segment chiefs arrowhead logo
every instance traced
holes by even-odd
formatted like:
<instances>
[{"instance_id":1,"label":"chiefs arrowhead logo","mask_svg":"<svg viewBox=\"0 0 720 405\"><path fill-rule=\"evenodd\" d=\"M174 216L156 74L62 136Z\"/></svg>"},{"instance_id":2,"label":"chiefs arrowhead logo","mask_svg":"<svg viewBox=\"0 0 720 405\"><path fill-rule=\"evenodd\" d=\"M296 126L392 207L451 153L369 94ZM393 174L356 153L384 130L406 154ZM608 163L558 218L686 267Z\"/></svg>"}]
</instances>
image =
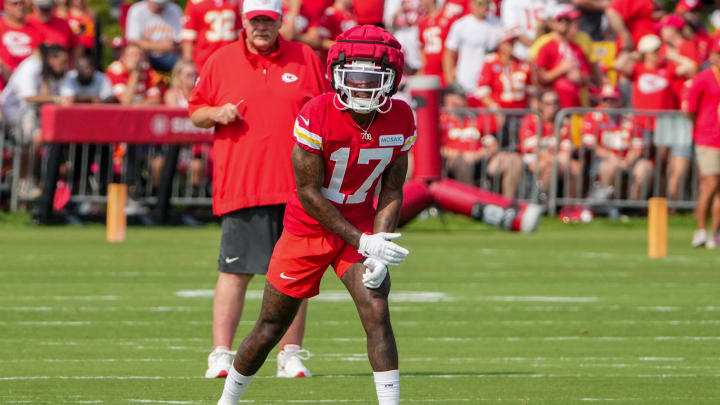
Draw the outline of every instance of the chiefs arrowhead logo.
<instances>
[{"instance_id":1,"label":"chiefs arrowhead logo","mask_svg":"<svg viewBox=\"0 0 720 405\"><path fill-rule=\"evenodd\" d=\"M669 80L661 76L653 74L646 73L641 75L638 79L638 89L643 93L647 94L659 92L667 88L669 84Z\"/></svg>"}]
</instances>

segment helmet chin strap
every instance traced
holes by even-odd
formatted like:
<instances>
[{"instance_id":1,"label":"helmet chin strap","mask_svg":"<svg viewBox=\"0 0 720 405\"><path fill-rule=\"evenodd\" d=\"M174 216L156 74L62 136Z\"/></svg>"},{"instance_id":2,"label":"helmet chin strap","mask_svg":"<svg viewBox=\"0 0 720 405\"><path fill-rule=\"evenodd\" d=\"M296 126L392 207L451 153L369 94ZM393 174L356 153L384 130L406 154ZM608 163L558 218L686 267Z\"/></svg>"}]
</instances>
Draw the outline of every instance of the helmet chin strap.
<instances>
[{"instance_id":1,"label":"helmet chin strap","mask_svg":"<svg viewBox=\"0 0 720 405\"><path fill-rule=\"evenodd\" d=\"M335 93L333 100L333 106L341 111L347 110L351 110L358 113L363 114L369 114L374 111L384 114L388 113L392 108L392 98L386 97L386 101L379 106L378 108L366 111L358 111L352 108L346 104L342 102L338 93ZM388 108L384 110L381 108L383 104L388 104Z\"/></svg>"}]
</instances>

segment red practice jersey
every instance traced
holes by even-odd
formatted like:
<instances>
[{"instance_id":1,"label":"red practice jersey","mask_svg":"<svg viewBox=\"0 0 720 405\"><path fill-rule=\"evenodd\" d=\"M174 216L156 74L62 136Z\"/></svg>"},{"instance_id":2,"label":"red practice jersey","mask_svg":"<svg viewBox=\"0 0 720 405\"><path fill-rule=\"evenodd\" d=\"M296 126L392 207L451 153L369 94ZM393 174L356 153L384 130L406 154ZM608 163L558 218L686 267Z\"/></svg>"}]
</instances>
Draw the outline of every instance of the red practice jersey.
<instances>
[{"instance_id":1,"label":"red practice jersey","mask_svg":"<svg viewBox=\"0 0 720 405\"><path fill-rule=\"evenodd\" d=\"M683 110L697 115L694 128L694 139L696 145L716 148L720 148L720 70L713 66L701 72L693 79L687 94L687 98L683 103Z\"/></svg>"},{"instance_id":2,"label":"red practice jersey","mask_svg":"<svg viewBox=\"0 0 720 405\"><path fill-rule=\"evenodd\" d=\"M582 141L584 146L590 149L599 146L609 150L619 157L623 159L631 148L642 148L643 144L642 132L635 129L632 120L623 118L619 120L611 117L600 111L585 114L583 121L582 132Z\"/></svg>"},{"instance_id":3,"label":"red practice jersey","mask_svg":"<svg viewBox=\"0 0 720 405\"><path fill-rule=\"evenodd\" d=\"M537 66L546 70L552 70L565 61L568 61L577 67L581 71L582 75L587 76L591 73L590 63L580 47L576 44L572 42L561 43L554 38L549 41L538 51L538 55L536 61ZM552 83L552 87L557 91L561 108L576 107L581 106L581 102L579 94L580 87L571 81L566 76L561 76Z\"/></svg>"},{"instance_id":4,"label":"red practice jersey","mask_svg":"<svg viewBox=\"0 0 720 405\"><path fill-rule=\"evenodd\" d=\"M79 39L72 30L66 20L53 16L49 22L45 23L41 22L35 14L32 14L27 17L27 22L32 25L41 32L44 37L43 42L49 44L60 45L69 50L73 48L79 43Z\"/></svg>"},{"instance_id":5,"label":"red practice jersey","mask_svg":"<svg viewBox=\"0 0 720 405\"><path fill-rule=\"evenodd\" d=\"M424 74L438 76L445 86L442 64L442 57L445 47L444 46L451 24L459 18L457 14L448 16L444 8L433 15L427 15L421 18L418 24L420 46L424 53L425 57L425 65L423 68Z\"/></svg>"},{"instance_id":6,"label":"red practice jersey","mask_svg":"<svg viewBox=\"0 0 720 405\"><path fill-rule=\"evenodd\" d=\"M525 117L522 122L519 132L519 136L518 151L524 155L533 155L537 150L539 144L542 150L554 151L556 144L555 127L553 123L542 121L542 138L538 139L538 117L532 114ZM570 139L570 133L568 125L564 125L561 132L560 141L560 149L564 149L568 150L572 149L572 143Z\"/></svg>"},{"instance_id":7,"label":"red practice jersey","mask_svg":"<svg viewBox=\"0 0 720 405\"><path fill-rule=\"evenodd\" d=\"M181 40L194 43L193 58L196 68L200 71L204 63L214 51L237 40L238 34L242 27L238 3L231 0L189 0L186 6L183 19L183 27L181 33Z\"/></svg>"},{"instance_id":8,"label":"red practice jersey","mask_svg":"<svg viewBox=\"0 0 720 405\"><path fill-rule=\"evenodd\" d=\"M528 63L519 60L513 57L513 62L509 65L504 65L500 60L498 53L492 53L486 57L485 63L478 80L478 86L477 97L482 98L489 96L503 108L526 108L528 101L528 92L531 82L530 67Z\"/></svg>"},{"instance_id":9,"label":"red practice jersey","mask_svg":"<svg viewBox=\"0 0 720 405\"><path fill-rule=\"evenodd\" d=\"M487 119L482 116L477 116L476 118L462 117L452 114L442 113L440 116L440 124L442 135L442 146L450 150L461 151L481 151L483 147L488 147L497 143L497 140L493 133L488 133L486 126Z\"/></svg>"},{"instance_id":10,"label":"red practice jersey","mask_svg":"<svg viewBox=\"0 0 720 405\"><path fill-rule=\"evenodd\" d=\"M140 73L136 90L134 101L139 101L149 98L160 97L160 91L156 84L155 79L157 75L146 62ZM106 70L106 75L112 87L113 93L118 98L125 92L127 84L129 80L129 73L121 60L118 60L111 63Z\"/></svg>"},{"instance_id":11,"label":"red practice jersey","mask_svg":"<svg viewBox=\"0 0 720 405\"><path fill-rule=\"evenodd\" d=\"M0 61L12 71L26 58L32 54L35 49L43 42L43 34L33 26L26 23L23 27L19 28L13 27L7 24L5 18L0 18Z\"/></svg>"},{"instance_id":12,"label":"red practice jersey","mask_svg":"<svg viewBox=\"0 0 720 405\"><path fill-rule=\"evenodd\" d=\"M303 107L295 122L294 137L296 144L305 150L323 156L325 178L322 190L323 196L333 204L350 223L358 224L374 217L373 198L375 188L384 171L399 155L407 153L414 144L416 137L414 118L411 108L403 101L393 99L391 110L386 114L377 113L373 122L369 128L370 139L363 139L362 131L352 119L349 112L339 110L332 101L336 93L326 93L311 100ZM287 205L284 223L286 231L296 235L308 235L329 232L303 209L296 190Z\"/></svg>"}]
</instances>

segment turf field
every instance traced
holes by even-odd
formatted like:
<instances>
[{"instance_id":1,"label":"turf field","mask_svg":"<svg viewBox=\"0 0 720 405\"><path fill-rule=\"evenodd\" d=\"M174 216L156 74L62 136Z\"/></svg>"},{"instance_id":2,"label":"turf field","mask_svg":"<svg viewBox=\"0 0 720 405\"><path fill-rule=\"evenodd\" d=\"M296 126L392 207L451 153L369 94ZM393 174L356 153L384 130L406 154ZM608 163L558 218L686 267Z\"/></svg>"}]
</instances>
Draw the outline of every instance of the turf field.
<instances>
[{"instance_id":1,"label":"turf field","mask_svg":"<svg viewBox=\"0 0 720 405\"><path fill-rule=\"evenodd\" d=\"M643 219L626 223L599 221L586 225L567 225L545 219L536 235L508 234L458 217L418 221L405 228L401 243L412 251L405 265L393 270L392 316L401 355L402 404L653 404L720 404L720 251L692 250L689 245L693 225L690 216L670 219L670 258L651 261L646 258L646 225ZM202 378L210 345L211 291L214 286L219 228L129 228L126 243L107 245L101 226L40 228L26 225L21 217L0 221L0 404L215 404L224 382ZM314 354L307 364L316 376L308 380L278 380L270 377L275 369L274 352L245 396L245 404L376 404L363 335L355 310L333 274L327 273L322 286L323 294L311 302L305 347ZM263 278L252 282L250 297L238 335L244 337L258 314Z\"/></svg>"}]
</instances>

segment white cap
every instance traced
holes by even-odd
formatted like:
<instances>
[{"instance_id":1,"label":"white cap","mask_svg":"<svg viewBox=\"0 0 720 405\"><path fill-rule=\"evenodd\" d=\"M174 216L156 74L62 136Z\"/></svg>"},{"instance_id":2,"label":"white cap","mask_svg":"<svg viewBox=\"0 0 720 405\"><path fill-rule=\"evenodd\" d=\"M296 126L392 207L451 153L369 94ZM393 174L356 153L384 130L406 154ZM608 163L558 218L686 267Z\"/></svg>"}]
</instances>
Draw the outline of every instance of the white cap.
<instances>
[{"instance_id":1,"label":"white cap","mask_svg":"<svg viewBox=\"0 0 720 405\"><path fill-rule=\"evenodd\" d=\"M649 34L642 37L638 43L637 48L638 52L643 53L647 53L654 52L659 49L662 43L661 39L657 35Z\"/></svg>"},{"instance_id":2,"label":"white cap","mask_svg":"<svg viewBox=\"0 0 720 405\"><path fill-rule=\"evenodd\" d=\"M274 20L278 20L282 14L282 0L243 0L243 13L247 18L249 20L258 16L266 16Z\"/></svg>"}]
</instances>

